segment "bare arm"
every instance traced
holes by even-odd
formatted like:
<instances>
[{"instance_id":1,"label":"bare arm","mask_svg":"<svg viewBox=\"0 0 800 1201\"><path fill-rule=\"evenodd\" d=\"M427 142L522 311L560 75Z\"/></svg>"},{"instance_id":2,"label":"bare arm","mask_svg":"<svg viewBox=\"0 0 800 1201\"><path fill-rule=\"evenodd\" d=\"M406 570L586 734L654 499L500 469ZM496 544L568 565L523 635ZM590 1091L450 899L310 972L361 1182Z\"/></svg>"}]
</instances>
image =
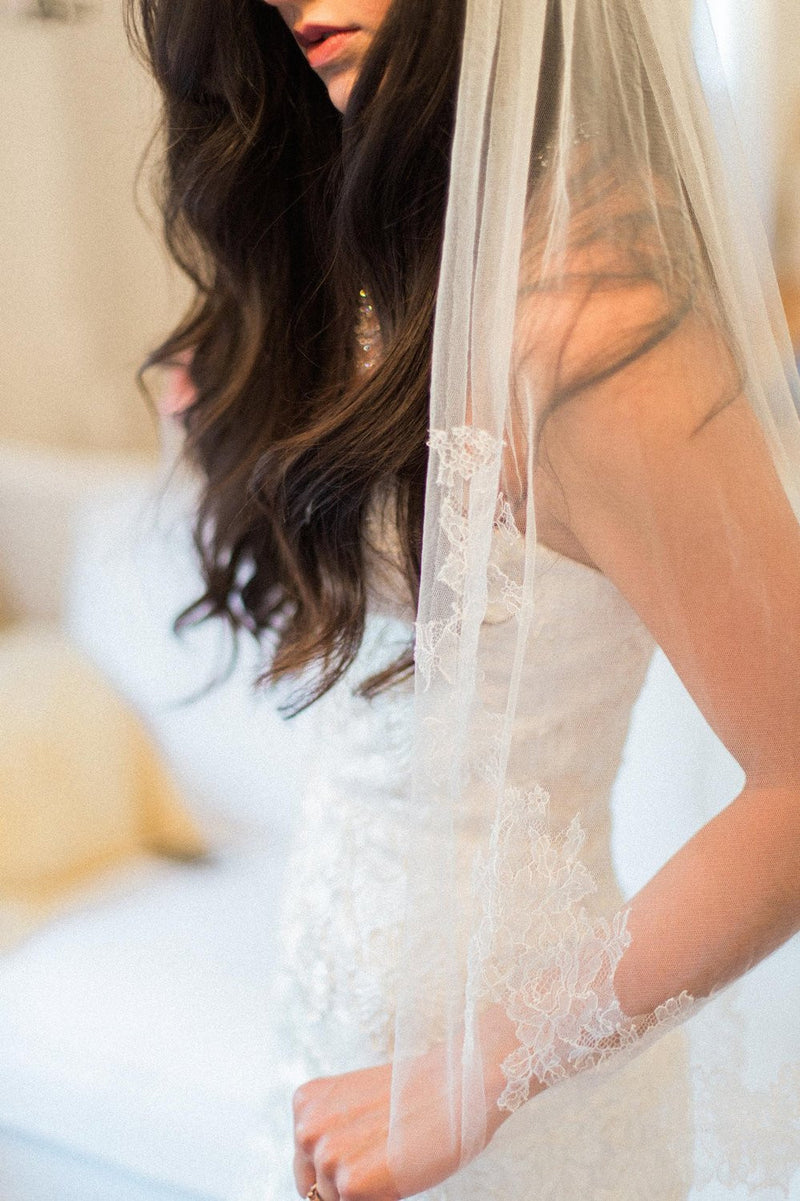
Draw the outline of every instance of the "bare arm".
<instances>
[{"instance_id":1,"label":"bare arm","mask_svg":"<svg viewBox=\"0 0 800 1201\"><path fill-rule=\"evenodd\" d=\"M800 929L800 530L778 479L758 424L742 394L726 394L720 382L733 378L720 339L698 317L690 317L651 355L645 355L607 386L568 401L547 420L542 437L547 460L558 479L564 509L556 516L568 526L588 556L619 587L653 633L711 725L745 771L746 786L735 802L691 839L633 899L629 919L632 942L617 970L615 987L625 1012L639 1015L684 990L701 997L744 972Z\"/></svg>"}]
</instances>

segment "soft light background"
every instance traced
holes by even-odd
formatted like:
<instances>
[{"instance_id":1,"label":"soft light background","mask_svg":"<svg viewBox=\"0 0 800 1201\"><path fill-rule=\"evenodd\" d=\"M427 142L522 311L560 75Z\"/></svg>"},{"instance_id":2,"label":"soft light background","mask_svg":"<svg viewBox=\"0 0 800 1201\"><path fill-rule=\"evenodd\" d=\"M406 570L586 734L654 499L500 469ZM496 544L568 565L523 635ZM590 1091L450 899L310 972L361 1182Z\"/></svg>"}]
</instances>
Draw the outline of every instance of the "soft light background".
<instances>
[{"instance_id":1,"label":"soft light background","mask_svg":"<svg viewBox=\"0 0 800 1201\"><path fill-rule=\"evenodd\" d=\"M20 5L15 17L6 12L0 24L0 111L4 115L0 149L0 325L3 349L0 358L0 438L33 441L57 447L155 451L155 429L134 386L133 373L150 345L165 330L179 303L177 284L169 276L156 238L134 210L134 176L155 112L153 91L142 71L133 63L123 35L119 3L106 0L74 23L34 18Z\"/></svg>"},{"instance_id":2,"label":"soft light background","mask_svg":"<svg viewBox=\"0 0 800 1201\"><path fill-rule=\"evenodd\" d=\"M796 347L800 345L800 9L796 0L707 0L745 149L770 240Z\"/></svg>"}]
</instances>

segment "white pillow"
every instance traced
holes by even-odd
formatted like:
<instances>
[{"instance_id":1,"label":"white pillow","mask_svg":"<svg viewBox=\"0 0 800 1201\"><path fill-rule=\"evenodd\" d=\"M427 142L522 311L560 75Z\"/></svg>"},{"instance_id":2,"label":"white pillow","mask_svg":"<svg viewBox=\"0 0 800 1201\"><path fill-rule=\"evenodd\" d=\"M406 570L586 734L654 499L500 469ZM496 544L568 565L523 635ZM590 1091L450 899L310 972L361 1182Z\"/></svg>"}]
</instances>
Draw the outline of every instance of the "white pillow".
<instances>
[{"instance_id":1,"label":"white pillow","mask_svg":"<svg viewBox=\"0 0 800 1201\"><path fill-rule=\"evenodd\" d=\"M157 479L137 487L89 498L78 519L65 617L71 636L142 715L192 801L193 809L216 837L248 838L253 834L288 833L314 757L314 745L310 738L316 718L315 710L287 722L279 713L280 691L254 689L261 653L249 636L242 637L240 657L231 675L210 689L207 685L229 664L230 638L221 621L213 621L175 637L171 625L180 611L201 594L202 586L191 538L193 496L189 485L175 484L161 497Z\"/></svg>"}]
</instances>

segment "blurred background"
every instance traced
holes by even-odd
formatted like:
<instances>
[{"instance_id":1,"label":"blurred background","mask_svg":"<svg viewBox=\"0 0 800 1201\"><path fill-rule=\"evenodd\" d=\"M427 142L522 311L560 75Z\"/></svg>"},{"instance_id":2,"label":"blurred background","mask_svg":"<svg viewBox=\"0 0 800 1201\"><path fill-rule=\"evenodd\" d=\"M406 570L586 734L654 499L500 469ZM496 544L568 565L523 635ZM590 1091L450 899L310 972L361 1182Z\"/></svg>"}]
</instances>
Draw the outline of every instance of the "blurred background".
<instances>
[{"instance_id":1,"label":"blurred background","mask_svg":"<svg viewBox=\"0 0 800 1201\"><path fill-rule=\"evenodd\" d=\"M61 447L154 452L155 430L135 388L133 374L146 350L166 329L180 302L155 238L134 208L134 176L156 112L151 87L131 57L122 31L120 5L112 0L86 10L76 21L60 21L43 2L7 11L0 27L0 104L7 118L0 148L0 322L4 347L0 362L0 437Z\"/></svg>"},{"instance_id":2,"label":"blurred background","mask_svg":"<svg viewBox=\"0 0 800 1201\"><path fill-rule=\"evenodd\" d=\"M800 12L796 0L706 0L734 112L772 250L795 348L800 348Z\"/></svg>"},{"instance_id":3,"label":"blurred background","mask_svg":"<svg viewBox=\"0 0 800 1201\"><path fill-rule=\"evenodd\" d=\"M146 175L136 187L137 170L157 118L155 91L127 47L118 0L0 0L0 405L0 1201L225 1201L235 1195L273 1064L266 1005L275 907L292 812L308 759L303 722L282 723L273 698L254 698L255 648L246 648L232 676L196 704L184 705L226 661L218 630L198 630L179 644L170 633L171 619L200 592L187 531L190 489L159 498L167 458L157 420L136 388L135 369L181 315L189 291L164 256ZM726 81L772 252L796 353L800 351L800 20L797 0L708 0ZM703 760L686 742L676 772L697 771L733 796L739 783L728 762ZM665 857L692 831L650 829L641 844ZM658 867L641 852L638 869Z\"/></svg>"}]
</instances>

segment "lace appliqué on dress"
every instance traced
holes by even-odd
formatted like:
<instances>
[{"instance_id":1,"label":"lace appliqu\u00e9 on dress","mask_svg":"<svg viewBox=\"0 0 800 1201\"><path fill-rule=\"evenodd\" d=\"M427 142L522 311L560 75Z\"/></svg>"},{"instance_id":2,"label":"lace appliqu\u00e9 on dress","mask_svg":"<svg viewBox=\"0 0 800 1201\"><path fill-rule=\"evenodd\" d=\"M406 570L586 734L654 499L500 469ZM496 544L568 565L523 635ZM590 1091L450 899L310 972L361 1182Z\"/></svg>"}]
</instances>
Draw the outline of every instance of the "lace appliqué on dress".
<instances>
[{"instance_id":1,"label":"lace appliqu\u00e9 on dress","mask_svg":"<svg viewBox=\"0 0 800 1201\"><path fill-rule=\"evenodd\" d=\"M706 1027L702 1019L695 1038L701 1053L699 1066L695 1074L695 1105L702 1118L697 1124L698 1145L697 1166L699 1184L719 1183L730 1189L746 1186L748 1197L757 1195L794 1197L793 1181L800 1167L800 1064L784 1064L778 1076L768 1084L742 1088L741 1063L749 1041L743 1017L736 1007L736 990L735 986L728 995L717 999ZM746 1127L742 1121L742 1113L747 1113Z\"/></svg>"}]
</instances>

